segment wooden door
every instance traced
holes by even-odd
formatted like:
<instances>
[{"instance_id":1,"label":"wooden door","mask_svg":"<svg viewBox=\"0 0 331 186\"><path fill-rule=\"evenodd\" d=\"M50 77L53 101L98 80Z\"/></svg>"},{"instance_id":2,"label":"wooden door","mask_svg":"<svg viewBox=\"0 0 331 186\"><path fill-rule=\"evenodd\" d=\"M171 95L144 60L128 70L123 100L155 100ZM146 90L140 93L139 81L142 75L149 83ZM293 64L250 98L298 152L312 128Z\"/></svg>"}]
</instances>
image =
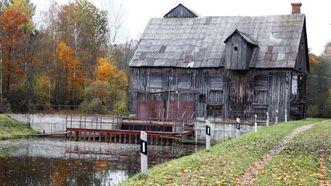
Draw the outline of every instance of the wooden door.
<instances>
[{"instance_id":1,"label":"wooden door","mask_svg":"<svg viewBox=\"0 0 331 186\"><path fill-rule=\"evenodd\" d=\"M230 115L233 119L234 118L238 117L242 119L246 119L250 117L249 108L248 108L250 104L248 99L249 97L249 82L246 71L232 71L232 75L230 79L230 94L229 92L230 100Z\"/></svg>"}]
</instances>

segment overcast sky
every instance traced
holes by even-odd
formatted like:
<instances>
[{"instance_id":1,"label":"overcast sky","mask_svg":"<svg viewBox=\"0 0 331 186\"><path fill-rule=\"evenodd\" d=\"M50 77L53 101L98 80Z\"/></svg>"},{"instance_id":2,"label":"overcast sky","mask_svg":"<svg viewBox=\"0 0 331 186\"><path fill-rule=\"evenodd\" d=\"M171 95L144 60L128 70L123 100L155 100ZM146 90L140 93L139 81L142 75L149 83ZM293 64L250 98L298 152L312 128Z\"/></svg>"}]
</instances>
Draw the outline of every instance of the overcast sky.
<instances>
[{"instance_id":1,"label":"overcast sky","mask_svg":"<svg viewBox=\"0 0 331 186\"><path fill-rule=\"evenodd\" d=\"M115 13L120 9L123 15L123 29L122 40L127 39L139 39L139 36L142 34L147 23L151 17L161 17L174 7L180 3L202 16L249 16L270 15L291 14L291 2L297 2L299 1L287 0L89 0L99 8ZM323 50L325 43L331 40L331 0L299 0L302 4L301 12L306 14L307 20L308 47L316 54L320 54ZM40 20L40 12L47 10L51 2L47 0L31 0L37 7L37 13L35 19ZM61 4L75 1L73 0L54 0Z\"/></svg>"}]
</instances>

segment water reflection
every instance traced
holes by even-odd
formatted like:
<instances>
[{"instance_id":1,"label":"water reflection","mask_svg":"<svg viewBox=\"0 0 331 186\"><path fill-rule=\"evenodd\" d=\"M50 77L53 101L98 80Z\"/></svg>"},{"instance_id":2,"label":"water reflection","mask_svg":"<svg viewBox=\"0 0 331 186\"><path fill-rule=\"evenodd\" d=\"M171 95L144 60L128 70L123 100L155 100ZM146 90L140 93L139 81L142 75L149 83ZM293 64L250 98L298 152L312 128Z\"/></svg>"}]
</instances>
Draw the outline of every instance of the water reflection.
<instances>
[{"instance_id":1,"label":"water reflection","mask_svg":"<svg viewBox=\"0 0 331 186\"><path fill-rule=\"evenodd\" d=\"M1 154L8 154L4 157L0 158L0 184L3 185L113 185L119 183L140 170L140 162L139 145L120 144L95 143L66 141L59 139L34 139L32 140L4 141L0 141L0 148ZM194 146L149 146L149 164L153 165L164 162L172 158L189 154L194 150Z\"/></svg>"}]
</instances>

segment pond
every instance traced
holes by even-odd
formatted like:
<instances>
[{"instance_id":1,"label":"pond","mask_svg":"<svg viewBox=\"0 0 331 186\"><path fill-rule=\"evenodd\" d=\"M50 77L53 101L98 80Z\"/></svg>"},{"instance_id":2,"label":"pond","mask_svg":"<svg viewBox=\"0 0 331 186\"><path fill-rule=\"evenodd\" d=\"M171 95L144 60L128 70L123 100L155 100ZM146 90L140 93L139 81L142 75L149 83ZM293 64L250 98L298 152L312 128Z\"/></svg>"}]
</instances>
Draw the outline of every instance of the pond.
<instances>
[{"instance_id":1,"label":"pond","mask_svg":"<svg viewBox=\"0 0 331 186\"><path fill-rule=\"evenodd\" d=\"M135 144L115 144L91 142L79 142L67 141L63 139L23 139L19 140L14 140L0 141L0 185L95 185L115 185L125 180L130 176L140 171L140 146ZM187 155L195 151L195 147L186 145L166 146L153 146L149 145L149 166L155 165L177 157Z\"/></svg>"}]
</instances>

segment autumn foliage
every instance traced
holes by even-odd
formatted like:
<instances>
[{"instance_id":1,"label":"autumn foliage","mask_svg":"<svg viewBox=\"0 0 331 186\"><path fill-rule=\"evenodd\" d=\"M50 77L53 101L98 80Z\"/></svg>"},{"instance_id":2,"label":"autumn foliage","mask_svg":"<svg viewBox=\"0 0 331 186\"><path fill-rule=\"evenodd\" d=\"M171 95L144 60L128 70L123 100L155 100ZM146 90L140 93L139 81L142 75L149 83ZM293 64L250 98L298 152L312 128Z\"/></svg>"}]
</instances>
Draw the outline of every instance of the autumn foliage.
<instances>
[{"instance_id":1,"label":"autumn foliage","mask_svg":"<svg viewBox=\"0 0 331 186\"><path fill-rule=\"evenodd\" d=\"M109 59L105 58L101 58L98 60L97 73L97 81L93 82L85 91L85 101L81 104L80 108L86 112L101 113L105 113L108 111L112 111L112 114L121 114L127 110L127 101L128 77L126 73L122 70L118 69Z\"/></svg>"},{"instance_id":2,"label":"autumn foliage","mask_svg":"<svg viewBox=\"0 0 331 186\"><path fill-rule=\"evenodd\" d=\"M123 47L114 47L108 38L110 34L109 29L109 20L107 12L99 9L87 0L76 0L63 5L58 5L55 1L51 3L49 10L44 13L37 29L33 20L36 7L28 0L13 0L2 2L0 8L0 89L0 112L4 112L3 104L14 112L49 111L60 111L67 108L71 109L80 108L77 112L81 111L89 113L120 114L127 111L128 93L128 62L133 53L134 46L130 44Z\"/></svg>"},{"instance_id":3,"label":"autumn foliage","mask_svg":"<svg viewBox=\"0 0 331 186\"><path fill-rule=\"evenodd\" d=\"M106 58L101 58L98 60L97 73L96 79L100 81L108 81L111 75L112 75L113 69L113 68Z\"/></svg>"}]
</instances>

